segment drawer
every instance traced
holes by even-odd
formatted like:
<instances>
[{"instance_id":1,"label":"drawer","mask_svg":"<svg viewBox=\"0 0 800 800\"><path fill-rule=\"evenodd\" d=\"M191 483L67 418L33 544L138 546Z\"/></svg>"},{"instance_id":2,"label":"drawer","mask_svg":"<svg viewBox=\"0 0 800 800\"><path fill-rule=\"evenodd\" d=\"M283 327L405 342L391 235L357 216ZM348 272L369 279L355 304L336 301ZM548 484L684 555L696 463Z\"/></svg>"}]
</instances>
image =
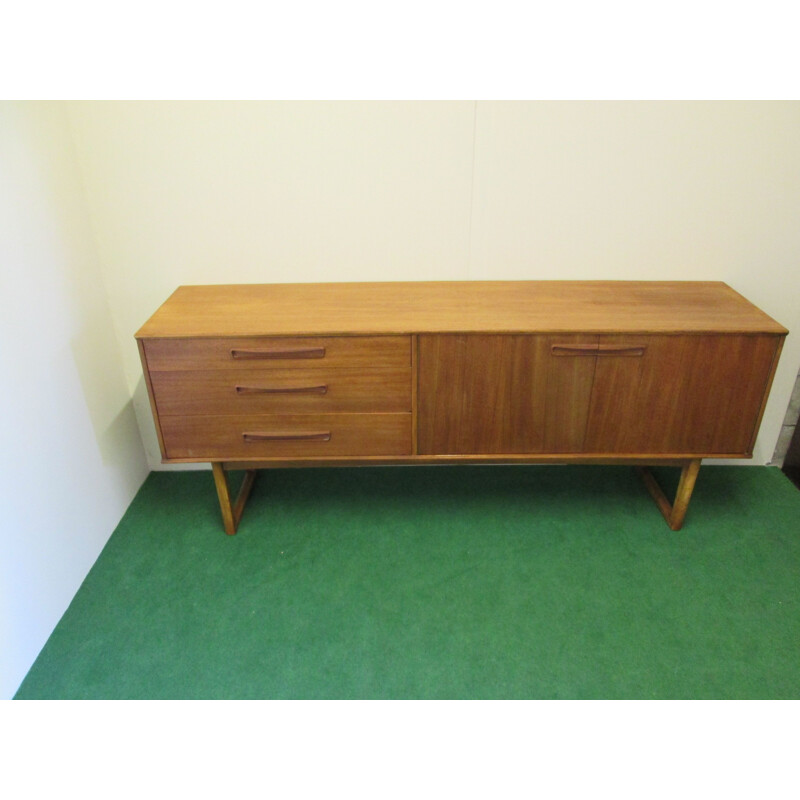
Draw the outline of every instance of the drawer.
<instances>
[{"instance_id":1,"label":"drawer","mask_svg":"<svg viewBox=\"0 0 800 800\"><path fill-rule=\"evenodd\" d=\"M359 370L319 368L269 369L179 370L151 373L151 381L159 416L190 415L358 412L411 412L411 369L407 366L400 368Z\"/></svg>"},{"instance_id":2,"label":"drawer","mask_svg":"<svg viewBox=\"0 0 800 800\"><path fill-rule=\"evenodd\" d=\"M396 336L354 337L341 336L337 337L251 337L229 338L154 339L143 340L149 371L221 369L309 368L398 368L410 366L411 345L409 336Z\"/></svg>"},{"instance_id":3,"label":"drawer","mask_svg":"<svg viewBox=\"0 0 800 800\"><path fill-rule=\"evenodd\" d=\"M286 414L227 416L166 416L161 418L161 426L167 459L244 460L266 458L321 458L334 456L407 455L411 453L411 415L407 413L374 414Z\"/></svg>"}]
</instances>

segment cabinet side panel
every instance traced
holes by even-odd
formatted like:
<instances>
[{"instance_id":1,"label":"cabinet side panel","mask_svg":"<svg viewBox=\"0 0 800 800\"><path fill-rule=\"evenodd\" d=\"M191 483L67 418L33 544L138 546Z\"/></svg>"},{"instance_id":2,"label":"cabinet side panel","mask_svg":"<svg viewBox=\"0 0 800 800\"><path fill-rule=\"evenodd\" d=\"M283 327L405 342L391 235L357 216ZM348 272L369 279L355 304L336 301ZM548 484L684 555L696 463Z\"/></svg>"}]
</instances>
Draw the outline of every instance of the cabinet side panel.
<instances>
[{"instance_id":1,"label":"cabinet side panel","mask_svg":"<svg viewBox=\"0 0 800 800\"><path fill-rule=\"evenodd\" d=\"M754 428L762 405L775 352L776 337L752 335L636 336L600 336L601 347L644 346L642 357L599 357L597 365L584 447L586 452L623 453L749 453Z\"/></svg>"},{"instance_id":2,"label":"cabinet side panel","mask_svg":"<svg viewBox=\"0 0 800 800\"><path fill-rule=\"evenodd\" d=\"M761 423L778 364L785 340L785 335L780 335L775 337L775 348L771 367L767 379L759 411L754 424L748 449L748 453L752 453L759 431Z\"/></svg>"},{"instance_id":3,"label":"cabinet side panel","mask_svg":"<svg viewBox=\"0 0 800 800\"><path fill-rule=\"evenodd\" d=\"M162 458L166 458L166 451L163 438L159 416L148 363L144 343L140 338L137 342L150 404Z\"/></svg>"}]
</instances>

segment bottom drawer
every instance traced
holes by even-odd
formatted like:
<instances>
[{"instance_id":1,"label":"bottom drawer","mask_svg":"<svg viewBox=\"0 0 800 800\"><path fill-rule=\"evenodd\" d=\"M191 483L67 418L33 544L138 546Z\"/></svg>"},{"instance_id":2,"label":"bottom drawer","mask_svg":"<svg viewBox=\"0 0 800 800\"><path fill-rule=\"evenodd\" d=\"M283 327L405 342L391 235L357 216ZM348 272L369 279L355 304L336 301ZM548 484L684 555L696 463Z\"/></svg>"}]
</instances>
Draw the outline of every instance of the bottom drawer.
<instances>
[{"instance_id":1,"label":"bottom drawer","mask_svg":"<svg viewBox=\"0 0 800 800\"><path fill-rule=\"evenodd\" d=\"M243 460L280 457L297 458L305 457L407 455L411 453L411 415L406 413L292 414L229 416L167 416L160 419L165 450L167 459L227 460Z\"/></svg>"}]
</instances>

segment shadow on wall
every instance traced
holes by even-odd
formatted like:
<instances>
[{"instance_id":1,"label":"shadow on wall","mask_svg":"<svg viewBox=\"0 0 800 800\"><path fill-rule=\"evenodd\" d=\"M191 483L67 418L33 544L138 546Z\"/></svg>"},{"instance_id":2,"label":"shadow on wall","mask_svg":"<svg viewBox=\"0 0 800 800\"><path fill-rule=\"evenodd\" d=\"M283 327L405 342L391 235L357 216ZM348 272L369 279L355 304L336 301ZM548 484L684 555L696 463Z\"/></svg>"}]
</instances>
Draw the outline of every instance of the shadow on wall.
<instances>
[{"instance_id":1,"label":"shadow on wall","mask_svg":"<svg viewBox=\"0 0 800 800\"><path fill-rule=\"evenodd\" d=\"M779 466L787 464L791 466L797 466L800 459L800 443L798 443L798 422L800 418L800 372L798 372L787 410L772 460L772 464Z\"/></svg>"},{"instance_id":2,"label":"shadow on wall","mask_svg":"<svg viewBox=\"0 0 800 800\"><path fill-rule=\"evenodd\" d=\"M96 318L91 322L85 322L78 335L72 338L70 345L74 362L97 445L103 464L116 470L130 471L134 461L144 461L132 398L127 396L115 340L108 327L99 325ZM109 371L117 372L117 375L109 375Z\"/></svg>"},{"instance_id":3,"label":"shadow on wall","mask_svg":"<svg viewBox=\"0 0 800 800\"><path fill-rule=\"evenodd\" d=\"M138 438L139 433L132 400L129 400L123 407L108 427L101 431L95 431L99 451L104 465L117 469L126 469L130 467L129 460L123 456L130 444Z\"/></svg>"}]
</instances>

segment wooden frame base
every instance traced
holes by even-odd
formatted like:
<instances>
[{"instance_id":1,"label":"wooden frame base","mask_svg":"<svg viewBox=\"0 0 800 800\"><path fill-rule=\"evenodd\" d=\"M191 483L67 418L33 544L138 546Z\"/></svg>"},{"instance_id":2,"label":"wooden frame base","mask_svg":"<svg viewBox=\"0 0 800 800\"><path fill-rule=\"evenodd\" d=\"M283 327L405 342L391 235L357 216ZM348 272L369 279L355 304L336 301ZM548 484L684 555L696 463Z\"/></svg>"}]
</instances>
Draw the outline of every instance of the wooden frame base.
<instances>
[{"instance_id":1,"label":"wooden frame base","mask_svg":"<svg viewBox=\"0 0 800 800\"><path fill-rule=\"evenodd\" d=\"M257 469L247 469L246 474L235 503L231 503L231 495L224 465L218 462L212 462L212 470L221 510L225 531L229 535L235 535L248 498L256 477Z\"/></svg>"},{"instance_id":2,"label":"wooden frame base","mask_svg":"<svg viewBox=\"0 0 800 800\"><path fill-rule=\"evenodd\" d=\"M674 502L670 503L654 476L648 467L640 466L637 469L648 490L659 508L671 529L675 531L682 527L701 463L701 459L692 459L683 464Z\"/></svg>"},{"instance_id":3,"label":"wooden frame base","mask_svg":"<svg viewBox=\"0 0 800 800\"><path fill-rule=\"evenodd\" d=\"M212 462L212 469L225 530L228 535L235 535L259 468L267 468L271 466L299 466L290 462L283 464L268 464L229 462L230 463ZM701 458L681 461L670 460L662 462L667 465L681 467L681 473L674 502L670 502L648 466L637 464L636 468L644 483L670 528L675 531L682 528L701 463ZM233 469L246 469L246 474L235 502L232 502L226 472ZM610 458L607 463L620 463ZM631 463L628 459L622 459L622 463Z\"/></svg>"}]
</instances>

